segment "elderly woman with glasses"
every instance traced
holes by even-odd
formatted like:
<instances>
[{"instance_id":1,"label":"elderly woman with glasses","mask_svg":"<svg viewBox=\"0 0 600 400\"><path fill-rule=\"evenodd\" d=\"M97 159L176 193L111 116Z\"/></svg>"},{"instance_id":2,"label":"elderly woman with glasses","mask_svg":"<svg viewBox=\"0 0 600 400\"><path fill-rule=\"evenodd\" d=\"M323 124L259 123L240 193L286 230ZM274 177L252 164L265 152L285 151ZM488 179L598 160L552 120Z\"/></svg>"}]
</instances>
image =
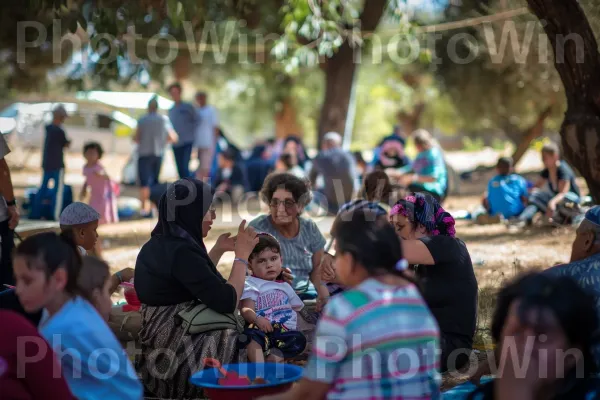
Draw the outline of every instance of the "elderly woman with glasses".
<instances>
[{"instance_id":1,"label":"elderly woman with glasses","mask_svg":"<svg viewBox=\"0 0 600 400\"><path fill-rule=\"evenodd\" d=\"M261 232L266 232L274 236L280 242L283 265L291 269L294 279L292 286L299 293L301 298L310 298L309 293L317 293L317 311L321 310L323 305L327 302L329 295L327 288L321 284L320 262L323 256L326 242L317 225L311 220L300 216L304 208L311 201L311 194L308 182L288 173L274 173L267 177L261 191L262 200L269 206L269 213L258 217L250 222L250 226Z\"/></svg>"}]
</instances>

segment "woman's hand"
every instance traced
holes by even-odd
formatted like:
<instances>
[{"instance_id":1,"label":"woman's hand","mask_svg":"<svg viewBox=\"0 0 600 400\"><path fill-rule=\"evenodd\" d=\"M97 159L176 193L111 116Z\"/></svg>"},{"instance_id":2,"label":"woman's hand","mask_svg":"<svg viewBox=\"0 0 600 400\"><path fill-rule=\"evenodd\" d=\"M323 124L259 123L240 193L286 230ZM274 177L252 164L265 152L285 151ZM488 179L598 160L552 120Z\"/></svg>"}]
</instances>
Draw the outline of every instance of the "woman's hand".
<instances>
[{"instance_id":1,"label":"woman's hand","mask_svg":"<svg viewBox=\"0 0 600 400\"><path fill-rule=\"evenodd\" d=\"M134 277L134 273L135 273L134 269L130 268L126 268L114 274L110 277L111 282L110 291L111 294L117 291L119 287L122 282L127 282L131 281Z\"/></svg>"},{"instance_id":2,"label":"woman's hand","mask_svg":"<svg viewBox=\"0 0 600 400\"><path fill-rule=\"evenodd\" d=\"M243 220L239 227L234 249L236 258L239 258L247 261L251 253L259 240L257 235L255 231L252 227L246 227L246 222L247 221Z\"/></svg>"},{"instance_id":3,"label":"woman's hand","mask_svg":"<svg viewBox=\"0 0 600 400\"><path fill-rule=\"evenodd\" d=\"M294 277L290 268L283 267L282 276L284 281L292 286L292 285L294 278Z\"/></svg>"},{"instance_id":4,"label":"woman's hand","mask_svg":"<svg viewBox=\"0 0 600 400\"><path fill-rule=\"evenodd\" d=\"M257 317L257 318L254 324L262 331L266 333L268 333L273 332L273 328L270 321L267 319L263 317Z\"/></svg>"},{"instance_id":5,"label":"woman's hand","mask_svg":"<svg viewBox=\"0 0 600 400\"><path fill-rule=\"evenodd\" d=\"M236 236L232 237L230 233L225 233L221 235L220 235L217 240L215 244L215 246L219 251L226 252L233 251L235 250Z\"/></svg>"},{"instance_id":6,"label":"woman's hand","mask_svg":"<svg viewBox=\"0 0 600 400\"><path fill-rule=\"evenodd\" d=\"M133 279L135 274L135 270L131 268L126 268L118 272L123 282L128 282L132 279Z\"/></svg>"},{"instance_id":7,"label":"woman's hand","mask_svg":"<svg viewBox=\"0 0 600 400\"><path fill-rule=\"evenodd\" d=\"M334 264L334 259L332 255L328 253L324 253L321 263L321 279L326 282L334 282L336 278L336 272Z\"/></svg>"}]
</instances>

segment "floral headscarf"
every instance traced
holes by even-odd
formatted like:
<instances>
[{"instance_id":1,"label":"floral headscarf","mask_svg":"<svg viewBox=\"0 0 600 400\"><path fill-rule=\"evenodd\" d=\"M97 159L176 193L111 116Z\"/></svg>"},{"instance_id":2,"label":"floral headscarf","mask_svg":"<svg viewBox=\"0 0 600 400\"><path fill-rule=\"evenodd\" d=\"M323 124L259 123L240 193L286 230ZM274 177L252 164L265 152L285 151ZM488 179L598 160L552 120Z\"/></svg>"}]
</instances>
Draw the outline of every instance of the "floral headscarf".
<instances>
[{"instance_id":1,"label":"floral headscarf","mask_svg":"<svg viewBox=\"0 0 600 400\"><path fill-rule=\"evenodd\" d=\"M435 236L442 235L454 237L456 233L455 228L455 220L449 213L442 208L438 202L432 196L419 193L415 193L400 200L395 204L390 213L391 216L400 214L408 218L411 222L423 225L426 229L429 235Z\"/></svg>"}]
</instances>

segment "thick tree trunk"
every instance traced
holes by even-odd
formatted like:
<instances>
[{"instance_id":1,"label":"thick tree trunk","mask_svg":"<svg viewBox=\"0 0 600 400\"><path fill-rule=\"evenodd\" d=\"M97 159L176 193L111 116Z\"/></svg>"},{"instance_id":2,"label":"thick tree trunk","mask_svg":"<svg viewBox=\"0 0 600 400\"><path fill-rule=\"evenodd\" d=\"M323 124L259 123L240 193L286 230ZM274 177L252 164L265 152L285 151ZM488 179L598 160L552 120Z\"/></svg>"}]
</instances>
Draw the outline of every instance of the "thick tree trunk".
<instances>
[{"instance_id":1,"label":"thick tree trunk","mask_svg":"<svg viewBox=\"0 0 600 400\"><path fill-rule=\"evenodd\" d=\"M544 130L544 123L550 114L552 109L551 107L547 107L544 111L540 113L535 123L530 127L523 132L520 139L517 143L516 149L512 156L514 164L515 166L517 164L527 151L532 141L538 138L543 134Z\"/></svg>"},{"instance_id":2,"label":"thick tree trunk","mask_svg":"<svg viewBox=\"0 0 600 400\"><path fill-rule=\"evenodd\" d=\"M297 111L291 97L287 97L281 101L281 108L275 113L275 132L277 138L284 138L290 135L302 136L302 132L298 123L297 115Z\"/></svg>"},{"instance_id":3,"label":"thick tree trunk","mask_svg":"<svg viewBox=\"0 0 600 400\"><path fill-rule=\"evenodd\" d=\"M323 68L326 80L324 101L322 105L318 128L318 142L320 147L323 136L330 131L335 131L341 134L344 133L346 118L348 111L353 79L358 67L354 61L354 51L362 51L362 47L352 47L346 40L335 54L324 62ZM360 18L361 29L365 31L374 31L387 5L387 0L371 0L366 2Z\"/></svg>"},{"instance_id":4,"label":"thick tree trunk","mask_svg":"<svg viewBox=\"0 0 600 400\"><path fill-rule=\"evenodd\" d=\"M586 180L591 195L596 203L600 202L600 57L595 37L583 10L577 0L528 0L529 7L538 18L545 21L544 28L553 47L555 56L555 66L564 85L568 108L560 131L565 157L581 174Z\"/></svg>"},{"instance_id":5,"label":"thick tree trunk","mask_svg":"<svg viewBox=\"0 0 600 400\"><path fill-rule=\"evenodd\" d=\"M189 76L191 72L192 66L191 58L189 52L180 49L177 56L173 62L171 66L173 76L176 81L181 81L186 80Z\"/></svg>"},{"instance_id":6,"label":"thick tree trunk","mask_svg":"<svg viewBox=\"0 0 600 400\"><path fill-rule=\"evenodd\" d=\"M325 88L325 95L321 110L318 128L318 142L320 147L323 136L330 131L334 131L343 135L344 131L346 118L348 111L353 78L357 67L353 59L353 50L348 43L344 43L335 55L326 61L324 68L326 85Z\"/></svg>"}]
</instances>

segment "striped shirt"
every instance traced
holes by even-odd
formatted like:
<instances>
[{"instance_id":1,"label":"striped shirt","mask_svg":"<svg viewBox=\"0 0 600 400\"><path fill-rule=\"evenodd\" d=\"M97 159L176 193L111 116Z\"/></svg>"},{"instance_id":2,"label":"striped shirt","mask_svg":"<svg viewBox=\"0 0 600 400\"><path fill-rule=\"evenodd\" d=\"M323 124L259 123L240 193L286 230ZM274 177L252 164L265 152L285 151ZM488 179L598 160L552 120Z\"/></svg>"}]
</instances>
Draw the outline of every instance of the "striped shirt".
<instances>
[{"instance_id":1,"label":"striped shirt","mask_svg":"<svg viewBox=\"0 0 600 400\"><path fill-rule=\"evenodd\" d=\"M272 223L272 221L269 215L262 215L252 221L248 224L260 232L265 232L274 236L280 243L283 262L283 266L291 269L294 279L292 286L296 290L306 290L310 283L309 278L313 268L312 256L319 251L324 249L326 242L317 225L311 220L299 217L300 227L298 235L293 238L287 238L280 234Z\"/></svg>"},{"instance_id":2,"label":"striped shirt","mask_svg":"<svg viewBox=\"0 0 600 400\"><path fill-rule=\"evenodd\" d=\"M439 371L439 330L435 320L415 286L409 285L402 287L390 286L370 278L356 287L331 298L318 324L315 342L305 373L307 379L331 384L327 399L406 399L415 400L440 398L439 386L442 380Z\"/></svg>"}]
</instances>

